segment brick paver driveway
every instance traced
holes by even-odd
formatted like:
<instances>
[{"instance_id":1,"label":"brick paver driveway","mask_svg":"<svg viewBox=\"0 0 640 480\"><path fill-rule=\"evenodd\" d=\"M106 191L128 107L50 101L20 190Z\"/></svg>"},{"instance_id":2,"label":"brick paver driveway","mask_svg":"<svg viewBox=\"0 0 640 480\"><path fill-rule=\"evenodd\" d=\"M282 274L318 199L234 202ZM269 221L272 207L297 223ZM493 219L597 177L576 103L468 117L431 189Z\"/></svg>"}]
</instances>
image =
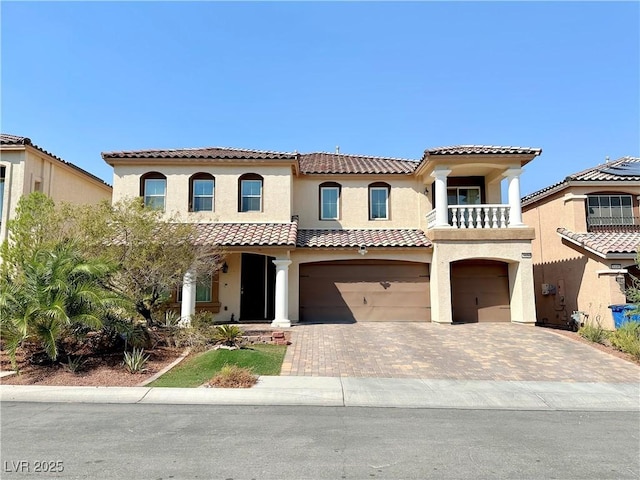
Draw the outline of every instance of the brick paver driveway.
<instances>
[{"instance_id":1,"label":"brick paver driveway","mask_svg":"<svg viewBox=\"0 0 640 480\"><path fill-rule=\"evenodd\" d=\"M601 382L640 382L640 366L636 365L560 335L548 329L515 324L495 323L456 325L441 325L429 323L384 323L325 324L298 324L291 329L292 343L287 352L281 375L371 377L448 379Z\"/></svg>"}]
</instances>

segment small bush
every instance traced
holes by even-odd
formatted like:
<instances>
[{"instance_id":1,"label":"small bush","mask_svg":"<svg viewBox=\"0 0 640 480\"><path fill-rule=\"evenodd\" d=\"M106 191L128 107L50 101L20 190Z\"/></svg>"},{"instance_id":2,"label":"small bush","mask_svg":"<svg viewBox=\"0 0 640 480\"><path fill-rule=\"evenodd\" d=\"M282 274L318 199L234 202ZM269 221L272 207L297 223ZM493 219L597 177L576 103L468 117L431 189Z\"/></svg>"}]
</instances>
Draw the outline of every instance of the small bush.
<instances>
[{"instance_id":1,"label":"small bush","mask_svg":"<svg viewBox=\"0 0 640 480\"><path fill-rule=\"evenodd\" d=\"M204 351L212 342L211 338L212 336L210 329L189 327L174 327L166 337L169 345L179 348L189 348L194 352Z\"/></svg>"},{"instance_id":2,"label":"small bush","mask_svg":"<svg viewBox=\"0 0 640 480\"><path fill-rule=\"evenodd\" d=\"M258 377L254 375L251 369L226 364L221 369L209 382L210 386L222 388L249 388L257 383Z\"/></svg>"},{"instance_id":3,"label":"small bush","mask_svg":"<svg viewBox=\"0 0 640 480\"><path fill-rule=\"evenodd\" d=\"M609 340L614 347L623 352L628 353L635 357L636 359L640 360L640 322L632 321L631 322L627 322L622 325L610 335Z\"/></svg>"},{"instance_id":4,"label":"small bush","mask_svg":"<svg viewBox=\"0 0 640 480\"><path fill-rule=\"evenodd\" d=\"M221 325L216 327L215 326L214 336L214 340L221 344L228 346L237 346L243 334L243 330L238 327L234 325Z\"/></svg>"},{"instance_id":5,"label":"small bush","mask_svg":"<svg viewBox=\"0 0 640 480\"><path fill-rule=\"evenodd\" d=\"M81 371L84 367L87 361L81 356L69 356L66 363L64 365L67 370L72 373L77 373Z\"/></svg>"},{"instance_id":6,"label":"small bush","mask_svg":"<svg viewBox=\"0 0 640 480\"><path fill-rule=\"evenodd\" d=\"M599 321L593 322L589 321L579 328L578 333L579 335L588 340L595 343L603 344L607 338L607 331L600 325Z\"/></svg>"},{"instance_id":7,"label":"small bush","mask_svg":"<svg viewBox=\"0 0 640 480\"><path fill-rule=\"evenodd\" d=\"M132 374L139 373L146 371L146 366L149 359L149 355L145 355L143 349L134 348L132 352L124 352L124 365L127 370Z\"/></svg>"}]
</instances>

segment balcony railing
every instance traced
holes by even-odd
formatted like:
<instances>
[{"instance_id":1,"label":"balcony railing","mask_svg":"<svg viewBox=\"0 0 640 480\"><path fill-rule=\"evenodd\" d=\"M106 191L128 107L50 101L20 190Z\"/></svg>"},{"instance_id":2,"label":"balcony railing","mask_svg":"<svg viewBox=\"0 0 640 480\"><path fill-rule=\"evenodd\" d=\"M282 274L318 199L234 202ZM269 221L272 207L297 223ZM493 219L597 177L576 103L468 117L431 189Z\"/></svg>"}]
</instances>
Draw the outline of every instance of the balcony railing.
<instances>
[{"instance_id":1,"label":"balcony railing","mask_svg":"<svg viewBox=\"0 0 640 480\"><path fill-rule=\"evenodd\" d=\"M481 204L479 205L452 205L448 207L448 222L451 227L458 229L477 229L504 228L508 228L510 206L505 204ZM436 226L436 210L432 210L427 216L427 222L428 228L432 228Z\"/></svg>"},{"instance_id":2,"label":"balcony railing","mask_svg":"<svg viewBox=\"0 0 640 480\"><path fill-rule=\"evenodd\" d=\"M640 224L638 217L624 216L626 217L587 217L587 232L640 232Z\"/></svg>"}]
</instances>

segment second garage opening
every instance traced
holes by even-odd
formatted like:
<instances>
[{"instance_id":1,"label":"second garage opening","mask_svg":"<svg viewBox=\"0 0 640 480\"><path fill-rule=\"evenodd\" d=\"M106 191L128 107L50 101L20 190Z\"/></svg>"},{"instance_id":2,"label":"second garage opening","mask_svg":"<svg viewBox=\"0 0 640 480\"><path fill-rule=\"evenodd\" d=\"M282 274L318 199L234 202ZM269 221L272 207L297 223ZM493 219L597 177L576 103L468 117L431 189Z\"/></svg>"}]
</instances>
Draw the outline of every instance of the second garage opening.
<instances>
[{"instance_id":1,"label":"second garage opening","mask_svg":"<svg viewBox=\"0 0 640 480\"><path fill-rule=\"evenodd\" d=\"M350 322L373 321L414 321L427 322L431 321L429 285L429 265L425 263L379 260L348 260L311 263L300 265L300 320L304 322Z\"/></svg>"}]
</instances>

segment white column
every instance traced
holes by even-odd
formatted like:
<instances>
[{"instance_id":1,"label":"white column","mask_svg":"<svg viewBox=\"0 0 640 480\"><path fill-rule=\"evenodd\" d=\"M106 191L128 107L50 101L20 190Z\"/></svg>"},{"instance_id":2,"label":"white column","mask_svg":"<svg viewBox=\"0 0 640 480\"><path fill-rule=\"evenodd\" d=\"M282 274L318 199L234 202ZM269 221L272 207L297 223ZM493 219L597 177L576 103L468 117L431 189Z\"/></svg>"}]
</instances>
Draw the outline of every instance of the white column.
<instances>
[{"instance_id":1,"label":"white column","mask_svg":"<svg viewBox=\"0 0 640 480\"><path fill-rule=\"evenodd\" d=\"M522 172L522 168L510 168L506 171L505 176L508 180L508 202L510 207L509 216L509 227L519 227L524 226L522 219L520 193L520 175Z\"/></svg>"},{"instance_id":2,"label":"white column","mask_svg":"<svg viewBox=\"0 0 640 480\"><path fill-rule=\"evenodd\" d=\"M188 270L185 274L183 278L180 326L189 326L191 321L191 316L195 314L196 296L196 275L194 270Z\"/></svg>"},{"instance_id":3,"label":"white column","mask_svg":"<svg viewBox=\"0 0 640 480\"><path fill-rule=\"evenodd\" d=\"M272 261L276 267L275 292L275 317L271 325L274 327L291 327L291 322L288 313L288 270L291 260L285 259L277 259Z\"/></svg>"},{"instance_id":4,"label":"white column","mask_svg":"<svg viewBox=\"0 0 640 480\"><path fill-rule=\"evenodd\" d=\"M436 215L436 220L435 227L449 227L448 212L447 185L447 176L452 172L448 169L437 169L432 172L431 176L435 178L435 193Z\"/></svg>"}]
</instances>

